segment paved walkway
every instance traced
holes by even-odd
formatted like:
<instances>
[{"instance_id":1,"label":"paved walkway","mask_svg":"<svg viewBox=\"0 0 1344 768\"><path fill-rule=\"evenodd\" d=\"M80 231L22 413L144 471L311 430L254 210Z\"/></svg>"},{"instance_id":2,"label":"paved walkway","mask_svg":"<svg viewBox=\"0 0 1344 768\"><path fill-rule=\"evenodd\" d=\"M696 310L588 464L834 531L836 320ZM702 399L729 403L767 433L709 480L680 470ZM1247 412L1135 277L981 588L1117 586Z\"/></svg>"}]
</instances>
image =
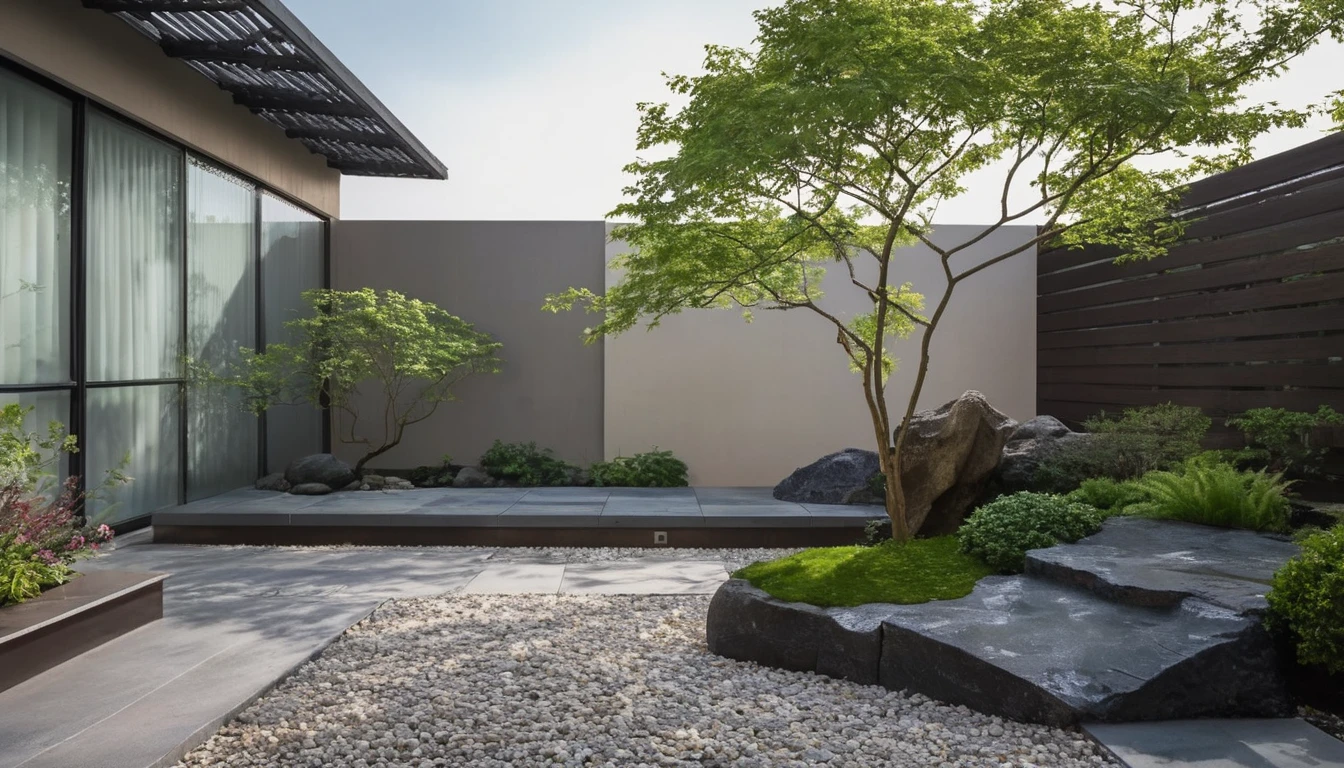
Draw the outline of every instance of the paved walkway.
<instances>
[{"instance_id":1,"label":"paved walkway","mask_svg":"<svg viewBox=\"0 0 1344 768\"><path fill-rule=\"evenodd\" d=\"M0 768L138 768L173 764L187 748L199 744L234 714L388 599L437 595L453 591L496 592L684 594L711 593L728 577L728 566L720 559L689 560L660 556L610 562L568 563L512 551L460 548L318 548L196 547L149 544L148 531L127 536L113 551L80 567L167 572L164 618L0 693Z\"/></svg>"},{"instance_id":2,"label":"paved walkway","mask_svg":"<svg viewBox=\"0 0 1344 768\"><path fill-rule=\"evenodd\" d=\"M1244 720L1195 720L1086 726L1086 731L1130 768L1344 768L1344 743L1299 719L1248 719Z\"/></svg>"}]
</instances>

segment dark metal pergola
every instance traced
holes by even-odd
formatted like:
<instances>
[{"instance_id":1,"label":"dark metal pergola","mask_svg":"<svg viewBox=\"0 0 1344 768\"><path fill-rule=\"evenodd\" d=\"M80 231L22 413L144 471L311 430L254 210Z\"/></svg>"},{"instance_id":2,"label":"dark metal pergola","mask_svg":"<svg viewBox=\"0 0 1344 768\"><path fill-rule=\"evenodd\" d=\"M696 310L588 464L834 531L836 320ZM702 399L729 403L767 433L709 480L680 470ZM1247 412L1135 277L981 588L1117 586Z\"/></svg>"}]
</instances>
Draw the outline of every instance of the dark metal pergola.
<instances>
[{"instance_id":1,"label":"dark metal pergola","mask_svg":"<svg viewBox=\"0 0 1344 768\"><path fill-rule=\"evenodd\" d=\"M285 130L286 135L326 158L329 165L348 175L446 179L446 167L278 0L83 0L83 6L111 13L157 43L168 56L179 59L234 95L234 101Z\"/></svg>"}]
</instances>

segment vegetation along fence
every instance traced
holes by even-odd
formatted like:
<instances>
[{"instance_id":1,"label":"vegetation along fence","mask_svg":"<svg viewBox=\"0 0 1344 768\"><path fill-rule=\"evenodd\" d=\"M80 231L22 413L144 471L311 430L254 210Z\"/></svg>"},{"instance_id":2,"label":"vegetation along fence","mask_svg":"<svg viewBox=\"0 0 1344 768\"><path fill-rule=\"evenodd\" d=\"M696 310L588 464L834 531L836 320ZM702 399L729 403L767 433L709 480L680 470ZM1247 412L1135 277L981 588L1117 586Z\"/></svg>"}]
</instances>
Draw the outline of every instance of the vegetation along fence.
<instances>
[{"instance_id":1,"label":"vegetation along fence","mask_svg":"<svg viewBox=\"0 0 1344 768\"><path fill-rule=\"evenodd\" d=\"M1324 403L1344 413L1344 133L1336 133L1311 143L1193 183L1182 203L1192 216L1183 239L1165 257L1141 263L1114 264L1115 251L1099 247L1041 252L1038 261L1038 411L1075 423L1099 412L1166 402L1202 407L1215 421L1210 446L1240 445L1240 436L1223 426L1224 417L1260 406L1312 411ZM1344 430L1332 429L1324 437L1337 447L1331 465L1339 463Z\"/></svg>"}]
</instances>

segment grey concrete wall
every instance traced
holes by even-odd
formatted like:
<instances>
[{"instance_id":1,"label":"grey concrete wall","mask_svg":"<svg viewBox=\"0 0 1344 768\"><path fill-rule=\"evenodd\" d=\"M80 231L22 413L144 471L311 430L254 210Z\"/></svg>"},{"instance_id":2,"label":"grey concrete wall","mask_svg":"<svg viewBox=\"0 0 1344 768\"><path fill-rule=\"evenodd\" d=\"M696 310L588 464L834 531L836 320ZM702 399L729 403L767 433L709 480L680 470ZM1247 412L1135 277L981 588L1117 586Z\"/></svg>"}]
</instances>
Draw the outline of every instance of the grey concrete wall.
<instances>
[{"instance_id":1,"label":"grey concrete wall","mask_svg":"<svg viewBox=\"0 0 1344 768\"><path fill-rule=\"evenodd\" d=\"M647 450L653 446L672 450L687 462L695 485L774 485L794 469L830 452L849 447L873 449L876 441L858 375L849 371L833 325L805 310L757 311L748 325L735 310L699 310L666 318L659 327L646 331L641 327L606 341L604 445L608 457ZM959 285L932 343L930 368L919 407L934 407L972 388L982 391L998 408L1020 421L1035 414L1035 255L1033 250L987 269ZM946 283L936 255L921 245L895 253L893 284L908 280L933 303ZM843 318L872 309L841 267L832 267L823 285L822 307ZM902 414L917 371L919 335L888 345L901 364L889 385L889 404ZM1034 226L1006 227L953 259L957 269L966 269L1034 236ZM934 234L935 243L960 243L982 230L975 226L941 226ZM608 259L624 250L623 243L608 244ZM875 270L874 259L860 265Z\"/></svg>"},{"instance_id":2,"label":"grey concrete wall","mask_svg":"<svg viewBox=\"0 0 1344 768\"><path fill-rule=\"evenodd\" d=\"M200 153L251 176L330 217L338 217L340 174L299 142L287 138L281 130L232 102L231 96L185 64L167 57L158 46L117 18L98 10L85 9L79 0L1 0L0 5L0 56L8 57L89 96L98 103L168 135Z\"/></svg>"},{"instance_id":3,"label":"grey concrete wall","mask_svg":"<svg viewBox=\"0 0 1344 768\"><path fill-rule=\"evenodd\" d=\"M333 287L392 289L435 303L502 341L503 372L470 378L457 387L457 402L445 403L431 419L408 429L405 443L374 462L377 467L406 467L435 462L445 452L462 462L474 462L493 440L532 441L554 449L561 458L583 465L603 457L603 345L583 346L582 331L592 320L581 313L552 314L541 310L544 295L576 285L600 291L604 287L603 222L337 221L332 230ZM338 454L355 459L361 451L336 444Z\"/></svg>"}]
</instances>

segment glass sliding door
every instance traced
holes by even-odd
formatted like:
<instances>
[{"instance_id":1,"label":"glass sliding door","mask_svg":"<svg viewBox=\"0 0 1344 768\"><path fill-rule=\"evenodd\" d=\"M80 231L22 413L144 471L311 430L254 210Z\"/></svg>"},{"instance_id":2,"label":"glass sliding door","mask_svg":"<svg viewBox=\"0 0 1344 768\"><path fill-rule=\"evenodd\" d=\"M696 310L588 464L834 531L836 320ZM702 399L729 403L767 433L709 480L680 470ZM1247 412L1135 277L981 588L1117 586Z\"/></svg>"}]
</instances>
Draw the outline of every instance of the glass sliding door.
<instances>
[{"instance_id":1,"label":"glass sliding door","mask_svg":"<svg viewBox=\"0 0 1344 768\"><path fill-rule=\"evenodd\" d=\"M264 310L263 338L267 343L284 342L290 339L284 323L302 316L307 310L301 296L302 291L325 286L326 223L322 219L268 194L263 194L261 239ZM276 406L266 413L267 472L282 471L293 459L321 451L323 442L322 410L309 406Z\"/></svg>"},{"instance_id":2,"label":"glass sliding door","mask_svg":"<svg viewBox=\"0 0 1344 768\"><path fill-rule=\"evenodd\" d=\"M72 246L71 231L71 190L73 147L73 104L67 99L0 68L0 405L17 404L30 409L26 428L42 432L51 420L71 425L71 329L70 278Z\"/></svg>"},{"instance_id":3,"label":"glass sliding door","mask_svg":"<svg viewBox=\"0 0 1344 768\"><path fill-rule=\"evenodd\" d=\"M257 189L239 178L192 158L188 165L187 293L188 355L221 375L239 361L241 347L254 349L257 342L256 261ZM187 500L203 498L251 484L258 474L258 418L242 410L239 390L225 387L189 386L187 404Z\"/></svg>"},{"instance_id":4,"label":"glass sliding door","mask_svg":"<svg viewBox=\"0 0 1344 768\"><path fill-rule=\"evenodd\" d=\"M86 475L89 485L96 485L107 472L127 460L125 471L134 481L89 505L91 520L116 523L179 502L182 478L180 405L184 343L183 151L91 109L88 114L86 144L86 309L85 338L87 369Z\"/></svg>"}]
</instances>

